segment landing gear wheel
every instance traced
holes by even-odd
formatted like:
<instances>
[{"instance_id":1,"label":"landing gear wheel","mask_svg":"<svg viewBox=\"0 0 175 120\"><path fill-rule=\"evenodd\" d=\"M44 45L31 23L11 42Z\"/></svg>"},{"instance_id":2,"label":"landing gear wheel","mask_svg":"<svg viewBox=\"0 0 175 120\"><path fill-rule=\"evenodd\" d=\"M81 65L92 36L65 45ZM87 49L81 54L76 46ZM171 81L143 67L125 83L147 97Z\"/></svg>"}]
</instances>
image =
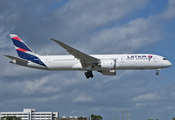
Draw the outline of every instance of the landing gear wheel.
<instances>
[{"instance_id":1,"label":"landing gear wheel","mask_svg":"<svg viewBox=\"0 0 175 120\"><path fill-rule=\"evenodd\" d=\"M88 72L83 73L85 74L86 77L88 74Z\"/></svg>"},{"instance_id":2,"label":"landing gear wheel","mask_svg":"<svg viewBox=\"0 0 175 120\"><path fill-rule=\"evenodd\" d=\"M156 75L159 75L159 72L156 72Z\"/></svg>"},{"instance_id":3,"label":"landing gear wheel","mask_svg":"<svg viewBox=\"0 0 175 120\"><path fill-rule=\"evenodd\" d=\"M93 78L93 76L92 71L88 71L84 73L87 79L92 78Z\"/></svg>"}]
</instances>

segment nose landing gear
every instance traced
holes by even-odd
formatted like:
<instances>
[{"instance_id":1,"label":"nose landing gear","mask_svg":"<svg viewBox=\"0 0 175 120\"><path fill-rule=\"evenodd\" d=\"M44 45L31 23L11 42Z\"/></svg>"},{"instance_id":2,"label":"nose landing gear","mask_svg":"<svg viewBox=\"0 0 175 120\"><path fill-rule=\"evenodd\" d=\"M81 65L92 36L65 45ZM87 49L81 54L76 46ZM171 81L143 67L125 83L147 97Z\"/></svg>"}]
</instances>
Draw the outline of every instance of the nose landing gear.
<instances>
[{"instance_id":1,"label":"nose landing gear","mask_svg":"<svg viewBox=\"0 0 175 120\"><path fill-rule=\"evenodd\" d=\"M156 75L159 75L159 71L162 69L156 69L157 73L156 71Z\"/></svg>"},{"instance_id":2,"label":"nose landing gear","mask_svg":"<svg viewBox=\"0 0 175 120\"><path fill-rule=\"evenodd\" d=\"M93 76L92 71L89 71L85 72L85 75L87 79L92 78L93 78Z\"/></svg>"}]
</instances>

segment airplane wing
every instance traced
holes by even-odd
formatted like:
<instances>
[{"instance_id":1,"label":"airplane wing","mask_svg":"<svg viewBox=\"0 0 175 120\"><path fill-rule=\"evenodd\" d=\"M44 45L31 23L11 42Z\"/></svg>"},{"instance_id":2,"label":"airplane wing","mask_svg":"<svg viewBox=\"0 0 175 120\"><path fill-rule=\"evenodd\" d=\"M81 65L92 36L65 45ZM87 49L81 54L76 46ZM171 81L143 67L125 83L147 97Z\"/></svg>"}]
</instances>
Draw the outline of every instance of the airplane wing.
<instances>
[{"instance_id":1,"label":"airplane wing","mask_svg":"<svg viewBox=\"0 0 175 120\"><path fill-rule=\"evenodd\" d=\"M99 59L86 54L74 48L73 48L70 46L60 41L56 40L52 38L49 38L54 41L65 49L66 49L66 51L73 55L75 58L79 59L81 63L83 68L90 69L91 69L91 67L97 64L100 60Z\"/></svg>"},{"instance_id":2,"label":"airplane wing","mask_svg":"<svg viewBox=\"0 0 175 120\"><path fill-rule=\"evenodd\" d=\"M8 55L3 55L13 60L17 60L23 62L29 62L26 60L18 58Z\"/></svg>"}]
</instances>

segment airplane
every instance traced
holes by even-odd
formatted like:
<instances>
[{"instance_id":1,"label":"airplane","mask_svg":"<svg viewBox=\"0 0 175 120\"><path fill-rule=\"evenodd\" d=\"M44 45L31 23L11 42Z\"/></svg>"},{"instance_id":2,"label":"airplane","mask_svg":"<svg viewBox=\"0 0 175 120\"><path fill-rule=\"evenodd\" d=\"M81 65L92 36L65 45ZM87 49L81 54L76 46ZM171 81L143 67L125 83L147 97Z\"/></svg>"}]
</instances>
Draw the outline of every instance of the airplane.
<instances>
[{"instance_id":1,"label":"airplane","mask_svg":"<svg viewBox=\"0 0 175 120\"><path fill-rule=\"evenodd\" d=\"M69 70L86 71L85 73L84 73L87 79L92 78L93 78L94 75L93 75L92 71L96 71L101 73L104 75L109 75L111 76L116 75L116 70L146 70L153 69L157 70L156 75L159 75L159 71L164 68L166 68L172 66L172 63L169 61L164 57L158 55L152 54L107 54L89 55L78 50L60 41L50 38L52 40L58 44L62 47L69 53L72 55L52 55L42 56L35 53L34 53L32 49L28 47L26 43L25 43L15 34L10 34L10 36L12 40L16 50L19 57L15 57L8 55L3 55L13 60L9 62L11 63L27 67L45 70L54 71L65 71Z\"/></svg>"}]
</instances>

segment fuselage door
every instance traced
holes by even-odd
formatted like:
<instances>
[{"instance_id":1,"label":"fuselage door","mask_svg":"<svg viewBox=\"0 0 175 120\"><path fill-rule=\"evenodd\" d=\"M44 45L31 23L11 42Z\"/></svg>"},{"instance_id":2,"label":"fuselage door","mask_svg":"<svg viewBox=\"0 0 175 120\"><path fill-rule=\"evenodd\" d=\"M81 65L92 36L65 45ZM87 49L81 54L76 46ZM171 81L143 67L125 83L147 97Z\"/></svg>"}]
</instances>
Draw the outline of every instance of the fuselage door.
<instances>
[{"instance_id":1,"label":"fuselage door","mask_svg":"<svg viewBox=\"0 0 175 120\"><path fill-rule=\"evenodd\" d=\"M121 56L121 63L125 63L125 56Z\"/></svg>"},{"instance_id":2,"label":"fuselage door","mask_svg":"<svg viewBox=\"0 0 175 120\"><path fill-rule=\"evenodd\" d=\"M154 56L153 58L153 62L157 62L157 56Z\"/></svg>"}]
</instances>

